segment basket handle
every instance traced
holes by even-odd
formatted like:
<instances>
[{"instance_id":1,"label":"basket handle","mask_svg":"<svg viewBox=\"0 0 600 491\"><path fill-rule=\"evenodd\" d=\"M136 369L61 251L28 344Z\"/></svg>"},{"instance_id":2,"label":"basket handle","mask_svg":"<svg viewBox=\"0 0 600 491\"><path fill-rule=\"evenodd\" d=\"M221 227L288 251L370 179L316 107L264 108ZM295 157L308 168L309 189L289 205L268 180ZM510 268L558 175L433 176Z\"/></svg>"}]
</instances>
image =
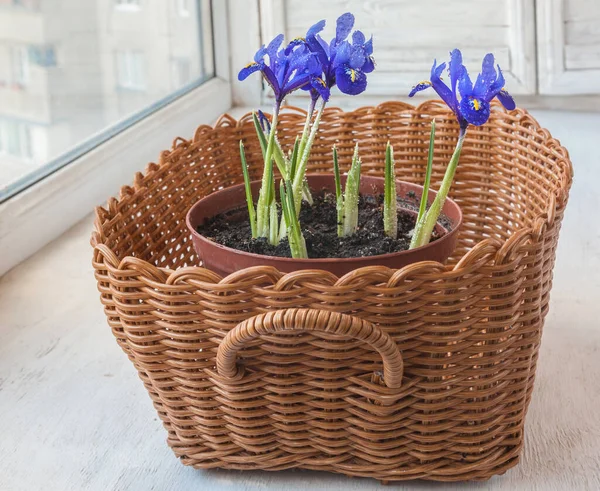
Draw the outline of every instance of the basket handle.
<instances>
[{"instance_id":1,"label":"basket handle","mask_svg":"<svg viewBox=\"0 0 600 491\"><path fill-rule=\"evenodd\" d=\"M354 316L322 310L293 308L268 312L254 316L240 323L228 333L220 344L217 353L216 364L219 375L233 379L240 379L243 375L243 367L236 365L237 352L249 341L263 335L281 332L298 331L319 331L362 340L377 351L383 360L384 383L390 388L400 388L403 374L403 360L397 346L391 337L374 324Z\"/></svg>"}]
</instances>

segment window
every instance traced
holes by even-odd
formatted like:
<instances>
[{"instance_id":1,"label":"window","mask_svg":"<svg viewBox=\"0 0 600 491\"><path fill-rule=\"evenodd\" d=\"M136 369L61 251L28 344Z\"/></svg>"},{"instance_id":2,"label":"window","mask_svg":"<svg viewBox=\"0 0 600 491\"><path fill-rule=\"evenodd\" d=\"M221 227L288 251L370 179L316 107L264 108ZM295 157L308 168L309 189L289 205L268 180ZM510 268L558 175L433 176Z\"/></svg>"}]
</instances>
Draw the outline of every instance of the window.
<instances>
[{"instance_id":1,"label":"window","mask_svg":"<svg viewBox=\"0 0 600 491\"><path fill-rule=\"evenodd\" d=\"M115 0L115 7L120 10L123 10L136 11L140 9L140 0Z\"/></svg>"},{"instance_id":2,"label":"window","mask_svg":"<svg viewBox=\"0 0 600 491\"><path fill-rule=\"evenodd\" d=\"M175 0L177 4L177 8L178 14L182 17L189 17L190 15L190 6L189 4L190 0Z\"/></svg>"},{"instance_id":3,"label":"window","mask_svg":"<svg viewBox=\"0 0 600 491\"><path fill-rule=\"evenodd\" d=\"M137 121L210 79L214 73L212 4L210 0L190 0L186 2L126 0L87 1L83 2L66 2L58 13L55 9L40 10L23 15L23 5L36 5L33 1L18 1L18 7L2 9L2 18L12 24L0 42L0 114L2 145L0 153L0 203L57 169L67 164ZM139 8L143 3L144 15L125 16L113 7ZM183 8L193 10L195 16L185 23L173 24ZM28 160L29 175L16 170L15 159ZM44 26L43 30L30 29L33 21Z\"/></svg>"},{"instance_id":4,"label":"window","mask_svg":"<svg viewBox=\"0 0 600 491\"><path fill-rule=\"evenodd\" d=\"M6 120L0 120L0 153L23 160L28 160L32 158L31 135L29 125L18 121Z\"/></svg>"},{"instance_id":5,"label":"window","mask_svg":"<svg viewBox=\"0 0 600 491\"><path fill-rule=\"evenodd\" d=\"M23 46L11 46L10 50L11 76L11 80L12 84L22 87L26 86L29 80L29 56L27 47Z\"/></svg>"},{"instance_id":6,"label":"window","mask_svg":"<svg viewBox=\"0 0 600 491\"><path fill-rule=\"evenodd\" d=\"M175 87L180 87L186 85L192 81L192 75L190 60L185 58L177 58L172 60L172 85Z\"/></svg>"},{"instance_id":7,"label":"window","mask_svg":"<svg viewBox=\"0 0 600 491\"><path fill-rule=\"evenodd\" d=\"M143 53L131 51L119 51L116 53L117 73L117 82L119 87L134 90L145 90L145 81L144 68L145 58Z\"/></svg>"},{"instance_id":8,"label":"window","mask_svg":"<svg viewBox=\"0 0 600 491\"><path fill-rule=\"evenodd\" d=\"M1 0L0 5L7 4L12 6L26 9L31 10L39 10L39 4L40 0Z\"/></svg>"},{"instance_id":9,"label":"window","mask_svg":"<svg viewBox=\"0 0 600 491\"><path fill-rule=\"evenodd\" d=\"M126 2L142 9L138 15L128 15L117 8L117 0L108 0L60 2L61 8L31 9L42 0L21 1L17 7L12 0L0 0L0 18L10 29L3 31L0 41L0 240L0 276L61 234L128 183L179 136L190 138L198 124L212 124L232 106L230 62L229 25L239 25L256 7L250 2L243 2L228 14L225 1L188 0L191 16L180 23L179 5L173 0ZM13 78L27 83L25 88L13 84ZM137 90L123 90L121 83Z\"/></svg>"}]
</instances>

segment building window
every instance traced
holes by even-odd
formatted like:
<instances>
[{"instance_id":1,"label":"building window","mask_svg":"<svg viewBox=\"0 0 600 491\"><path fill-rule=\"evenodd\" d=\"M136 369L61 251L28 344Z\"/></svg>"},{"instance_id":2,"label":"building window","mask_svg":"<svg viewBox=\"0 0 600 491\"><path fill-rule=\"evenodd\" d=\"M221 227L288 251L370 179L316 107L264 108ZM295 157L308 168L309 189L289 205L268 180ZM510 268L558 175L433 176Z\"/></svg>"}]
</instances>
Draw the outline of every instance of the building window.
<instances>
[{"instance_id":1,"label":"building window","mask_svg":"<svg viewBox=\"0 0 600 491\"><path fill-rule=\"evenodd\" d=\"M190 15L190 6L189 1L191 0L174 0L176 1L177 9L178 14L182 17L189 17Z\"/></svg>"},{"instance_id":2,"label":"building window","mask_svg":"<svg viewBox=\"0 0 600 491\"><path fill-rule=\"evenodd\" d=\"M190 0L181 4L182 10L187 6L192 15L180 20L177 0L80 0L76 1L0 0L0 17L11 29L0 30L0 204L61 167L96 157L89 151L101 144L111 145L110 138L142 119L154 117L154 112L168 105L183 93L192 91L214 76L214 49L225 58L229 56L225 46L213 46L213 4L221 22L216 24L220 36L226 37L224 1ZM49 27L49 32L37 33L29 30L37 25ZM52 3L31 17L28 9ZM26 167L14 155L31 156ZM183 21L177 26L165 26L169 19ZM213 86L230 86L228 81L212 81ZM173 63L180 55L190 62ZM58 14L65 22L55 26ZM6 121L22 122L27 126L19 126ZM224 100L228 100L229 93L223 93ZM125 12L119 8L140 12ZM213 99L210 105L219 106ZM212 94L212 87L205 90Z\"/></svg>"},{"instance_id":3,"label":"building window","mask_svg":"<svg viewBox=\"0 0 600 491\"><path fill-rule=\"evenodd\" d=\"M10 4L15 7L18 7L30 10L39 10L39 6L40 0L3 0L5 1L0 1L0 5L5 4Z\"/></svg>"},{"instance_id":4,"label":"building window","mask_svg":"<svg viewBox=\"0 0 600 491\"><path fill-rule=\"evenodd\" d=\"M192 81L192 73L190 60L187 58L176 58L172 60L172 87L176 90L186 85Z\"/></svg>"},{"instance_id":5,"label":"building window","mask_svg":"<svg viewBox=\"0 0 600 491\"><path fill-rule=\"evenodd\" d=\"M31 134L29 125L18 121L5 120L0 122L0 153L26 160L30 160L32 156Z\"/></svg>"},{"instance_id":6,"label":"building window","mask_svg":"<svg viewBox=\"0 0 600 491\"><path fill-rule=\"evenodd\" d=\"M115 8L116 8L120 10L135 11L140 10L141 6L141 0L115 0Z\"/></svg>"},{"instance_id":7,"label":"building window","mask_svg":"<svg viewBox=\"0 0 600 491\"><path fill-rule=\"evenodd\" d=\"M143 53L134 51L118 51L116 55L117 77L118 87L133 90L145 90L144 57Z\"/></svg>"},{"instance_id":8,"label":"building window","mask_svg":"<svg viewBox=\"0 0 600 491\"><path fill-rule=\"evenodd\" d=\"M30 65L29 61L28 48L24 46L11 46L10 51L11 81L15 85L22 86L26 86L29 81Z\"/></svg>"}]
</instances>

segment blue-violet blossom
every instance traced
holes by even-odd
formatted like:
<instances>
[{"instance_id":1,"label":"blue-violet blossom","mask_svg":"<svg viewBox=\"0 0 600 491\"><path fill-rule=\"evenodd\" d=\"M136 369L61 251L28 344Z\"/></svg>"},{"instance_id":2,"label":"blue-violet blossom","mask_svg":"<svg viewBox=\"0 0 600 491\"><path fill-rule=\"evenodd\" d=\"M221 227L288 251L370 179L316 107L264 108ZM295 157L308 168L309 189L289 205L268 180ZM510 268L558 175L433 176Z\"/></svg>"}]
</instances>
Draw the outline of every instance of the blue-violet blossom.
<instances>
[{"instance_id":1,"label":"blue-violet blossom","mask_svg":"<svg viewBox=\"0 0 600 491\"><path fill-rule=\"evenodd\" d=\"M342 93L352 95L362 94L367 85L367 79L366 74L374 71L373 50L373 42L372 37L367 41L362 31L356 30L352 35L352 44L347 39L354 25L354 16L350 13L344 13L337 19L336 28L336 35L328 44L319 34L325 26L325 21L321 20L310 28L306 35L305 41L311 51L316 54L322 69L324 82L329 89L337 85ZM305 91L310 89L313 99L317 99L320 93L309 87L305 87Z\"/></svg>"},{"instance_id":2,"label":"blue-violet blossom","mask_svg":"<svg viewBox=\"0 0 600 491\"><path fill-rule=\"evenodd\" d=\"M308 85L318 91L326 101L329 97L329 90L325 83L320 77L322 70L315 54L311 52L306 44L293 41L286 47L280 49L284 37L281 33L271 41L268 46L262 46L256 53L253 61L240 70L238 78L241 82L254 72L261 71L264 78L273 90L277 107L291 92Z\"/></svg>"},{"instance_id":3,"label":"blue-violet blossom","mask_svg":"<svg viewBox=\"0 0 600 491\"><path fill-rule=\"evenodd\" d=\"M515 108L515 103L513 99L504 88L505 80L499 65L497 73L494 64L494 54L487 54L484 58L481 72L473 85L466 68L463 64L461 51L455 48L450 54L451 58L449 64L450 88L443 82L441 76L446 66L445 62L439 65L434 61L431 71L430 80L419 83L411 90L409 97L413 96L418 92L432 87L455 114L462 130L470 124L477 126L483 125L490 117L490 101L496 97L506 109L511 110Z\"/></svg>"}]
</instances>

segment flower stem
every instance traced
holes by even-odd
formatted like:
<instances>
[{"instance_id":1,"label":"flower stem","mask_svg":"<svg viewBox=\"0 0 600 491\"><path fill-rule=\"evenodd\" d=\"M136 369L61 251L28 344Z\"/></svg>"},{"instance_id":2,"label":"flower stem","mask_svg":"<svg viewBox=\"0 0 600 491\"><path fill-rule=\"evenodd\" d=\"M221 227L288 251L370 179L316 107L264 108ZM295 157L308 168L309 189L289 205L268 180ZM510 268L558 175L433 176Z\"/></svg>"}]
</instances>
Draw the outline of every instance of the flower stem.
<instances>
[{"instance_id":1,"label":"flower stem","mask_svg":"<svg viewBox=\"0 0 600 491\"><path fill-rule=\"evenodd\" d=\"M285 157L279 142L275 134L275 146L273 152L274 158L278 168L283 178L287 178L287 166ZM255 112L253 114L253 121L264 159L266 155L267 145L267 138Z\"/></svg>"},{"instance_id":2,"label":"flower stem","mask_svg":"<svg viewBox=\"0 0 600 491\"><path fill-rule=\"evenodd\" d=\"M300 160L296 168L296 171L293 177L292 191L296 213L299 215L302 197L302 191L304 184L308 161L313 143L316 136L322 115L326 104L326 100L322 100L321 104L317 113L315 120L312 125L310 132L303 147L302 139L300 145Z\"/></svg>"},{"instance_id":3,"label":"flower stem","mask_svg":"<svg viewBox=\"0 0 600 491\"><path fill-rule=\"evenodd\" d=\"M310 129L310 125L316 104L316 100L311 97L303 130L302 135L300 141L300 156L304 151L306 144ZM292 174L291 178L292 180L294 176Z\"/></svg>"},{"instance_id":4,"label":"flower stem","mask_svg":"<svg viewBox=\"0 0 600 491\"><path fill-rule=\"evenodd\" d=\"M417 225L412 238L410 247L411 249L428 244L440 214L445 201L449 193L452 184L459 160L466 132L466 130L461 128L456 147L449 163L439 190L434 200L422 221L422 226Z\"/></svg>"},{"instance_id":5,"label":"flower stem","mask_svg":"<svg viewBox=\"0 0 600 491\"><path fill-rule=\"evenodd\" d=\"M269 224L270 206L275 194L273 187L273 154L275 143L275 137L277 126L279 109L280 109L278 102L274 107L271 128L265 153L264 164L263 177L257 205L257 237L269 237L270 228Z\"/></svg>"}]
</instances>

